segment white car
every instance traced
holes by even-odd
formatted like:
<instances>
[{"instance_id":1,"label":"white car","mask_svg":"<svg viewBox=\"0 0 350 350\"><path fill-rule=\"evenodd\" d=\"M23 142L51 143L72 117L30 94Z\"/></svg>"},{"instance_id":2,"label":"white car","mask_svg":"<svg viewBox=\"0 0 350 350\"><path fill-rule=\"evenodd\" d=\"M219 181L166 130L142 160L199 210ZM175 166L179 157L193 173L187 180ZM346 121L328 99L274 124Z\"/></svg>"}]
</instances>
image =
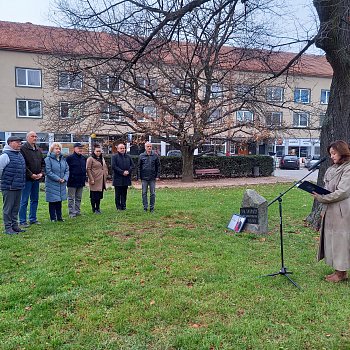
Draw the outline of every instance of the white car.
<instances>
[{"instance_id":1,"label":"white car","mask_svg":"<svg viewBox=\"0 0 350 350\"><path fill-rule=\"evenodd\" d=\"M305 163L305 167L308 168L312 167L312 166L320 160L320 156L318 155L314 155L316 156L306 158Z\"/></svg>"}]
</instances>

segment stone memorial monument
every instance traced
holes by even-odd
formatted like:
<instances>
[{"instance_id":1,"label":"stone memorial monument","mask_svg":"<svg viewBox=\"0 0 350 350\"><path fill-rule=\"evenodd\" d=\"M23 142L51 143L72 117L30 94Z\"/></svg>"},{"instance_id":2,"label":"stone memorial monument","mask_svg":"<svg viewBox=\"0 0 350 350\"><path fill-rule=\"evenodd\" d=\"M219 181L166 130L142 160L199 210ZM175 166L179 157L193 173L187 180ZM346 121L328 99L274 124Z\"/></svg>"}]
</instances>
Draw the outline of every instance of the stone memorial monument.
<instances>
[{"instance_id":1,"label":"stone memorial monument","mask_svg":"<svg viewBox=\"0 0 350 350\"><path fill-rule=\"evenodd\" d=\"M268 234L268 204L267 200L256 192L255 190L247 189L244 194L240 211L240 215L245 216L247 219L245 224L243 228L243 231L260 234Z\"/></svg>"}]
</instances>

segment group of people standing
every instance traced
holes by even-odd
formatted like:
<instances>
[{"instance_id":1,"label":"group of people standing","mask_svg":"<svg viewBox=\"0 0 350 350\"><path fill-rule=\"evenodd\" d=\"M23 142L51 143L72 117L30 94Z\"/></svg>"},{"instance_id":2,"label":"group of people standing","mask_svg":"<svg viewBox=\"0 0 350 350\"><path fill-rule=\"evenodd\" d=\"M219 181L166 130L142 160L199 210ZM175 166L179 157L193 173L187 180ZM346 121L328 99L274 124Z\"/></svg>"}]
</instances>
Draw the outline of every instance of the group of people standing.
<instances>
[{"instance_id":1,"label":"group of people standing","mask_svg":"<svg viewBox=\"0 0 350 350\"><path fill-rule=\"evenodd\" d=\"M39 225L40 223L37 219L37 211L39 199L39 183L45 177L45 186L46 200L49 206L49 214L51 222L64 221L62 213L62 202L68 198L68 212L70 219L81 215L81 205L83 190L87 179L90 190L90 198L92 213L101 214L100 204L107 186L108 168L105 160L102 155L102 149L100 145L94 145L91 155L87 158L83 155L83 145L78 142L73 145L74 152L65 158L62 154L62 145L57 142L52 143L45 159L37 143L37 134L33 131L29 131L26 137L26 142L22 145L22 139L15 136L9 137L0 157L0 169L1 189L3 196L3 220L6 234L16 234L22 232L31 225ZM125 153L125 145L121 143L117 147L117 152L112 158L113 184L115 188L115 205L117 210L126 210L127 191L131 183L131 175L134 168L134 164L130 156ZM147 196L148 186L150 189L150 211L154 211L155 199L155 181L159 178L160 168L160 159L152 149L152 145L148 141L145 145L146 151L140 155L138 166L138 176L142 181L142 197L144 209L148 209ZM30 202L28 215L28 203Z\"/></svg>"}]
</instances>

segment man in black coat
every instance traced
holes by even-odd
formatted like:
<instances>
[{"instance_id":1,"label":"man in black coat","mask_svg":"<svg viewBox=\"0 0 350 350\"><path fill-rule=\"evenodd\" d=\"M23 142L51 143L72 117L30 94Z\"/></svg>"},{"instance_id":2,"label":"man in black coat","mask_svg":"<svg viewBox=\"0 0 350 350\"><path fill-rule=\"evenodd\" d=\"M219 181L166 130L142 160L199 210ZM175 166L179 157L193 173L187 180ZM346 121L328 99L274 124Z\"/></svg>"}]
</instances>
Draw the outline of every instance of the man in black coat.
<instances>
[{"instance_id":1,"label":"man in black coat","mask_svg":"<svg viewBox=\"0 0 350 350\"><path fill-rule=\"evenodd\" d=\"M19 222L22 227L27 227L31 224L39 224L37 217L37 211L39 199L39 181L43 178L45 165L43 156L41 150L37 147L37 141L38 137L35 131L29 131L26 136L26 142L21 147L21 152L25 160L26 166L26 181L24 189L22 190L19 214ZM27 210L29 198L30 199L29 220L29 224L27 221Z\"/></svg>"},{"instance_id":2,"label":"man in black coat","mask_svg":"<svg viewBox=\"0 0 350 350\"><path fill-rule=\"evenodd\" d=\"M133 162L130 156L125 153L126 149L124 144L119 144L117 147L117 152L112 158L113 184L115 188L115 204L117 210L125 210L126 208L127 192L128 188L131 184L131 176L132 170L134 166Z\"/></svg>"},{"instance_id":3,"label":"man in black coat","mask_svg":"<svg viewBox=\"0 0 350 350\"><path fill-rule=\"evenodd\" d=\"M148 207L148 200L147 198L148 186L150 190L150 212L154 212L155 200L155 196L156 180L159 180L160 174L160 160L158 156L152 149L152 144L149 142L145 142L145 152L140 154L138 162L138 179L141 179L142 183L142 199L144 211L147 211Z\"/></svg>"},{"instance_id":4,"label":"man in black coat","mask_svg":"<svg viewBox=\"0 0 350 350\"><path fill-rule=\"evenodd\" d=\"M69 176L67 184L68 192L68 203L69 217L73 218L79 215L81 215L80 208L83 190L86 180L86 158L82 155L83 149L83 145L78 142L73 145L74 149L74 152L66 158L67 163L69 167Z\"/></svg>"}]
</instances>

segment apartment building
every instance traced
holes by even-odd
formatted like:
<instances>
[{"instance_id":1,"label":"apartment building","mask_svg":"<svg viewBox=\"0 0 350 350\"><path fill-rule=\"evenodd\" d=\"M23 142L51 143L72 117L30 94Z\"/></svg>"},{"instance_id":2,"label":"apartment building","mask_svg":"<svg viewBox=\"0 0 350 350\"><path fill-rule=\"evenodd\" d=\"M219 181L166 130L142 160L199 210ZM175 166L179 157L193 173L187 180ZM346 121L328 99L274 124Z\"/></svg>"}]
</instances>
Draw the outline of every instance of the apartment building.
<instances>
[{"instance_id":1,"label":"apartment building","mask_svg":"<svg viewBox=\"0 0 350 350\"><path fill-rule=\"evenodd\" d=\"M81 75L63 71L57 71L57 80L52 79L52 73L43 62L53 54L57 56L61 48L62 55L78 49L73 44L70 48L62 41L53 42L53 37L60 38L65 35L65 30L25 23L0 22L0 57L1 61L0 72L0 144L4 144L7 137L15 135L24 137L27 131L34 130L38 133L40 145L46 151L52 141L57 141L63 143L64 151L68 153L73 143L79 141L89 146L93 142L100 142L107 152L113 152L116 142L127 141L128 149L137 153L138 147L133 143L137 137L123 122L123 116L109 104L102 108L98 125L91 125L89 132L83 132L77 123L75 132L63 132L64 128L57 128L58 124L63 125L68 122L74 113L79 113L78 109L72 108L69 94L79 94L84 88L85 78ZM323 56L305 55L292 74L284 75L269 83L268 81L253 94L259 95L258 101L264 99L265 105L262 113L265 120L267 132L265 138L250 139L246 133L234 134L229 130L207 140L203 148L207 150L214 149L229 155L238 154L262 154L275 153L279 156L283 154L294 153L302 157L319 153L319 132L329 99L330 86L332 77L332 69ZM234 112L230 117L237 123L254 121L257 112L246 108ZM102 90L122 90L119 82L107 76L99 85ZM170 146L160 139L147 135L143 136L157 145L160 154L165 155ZM53 113L52 100L57 100L57 123L47 123L48 115ZM242 94L254 90L249 86L236 83L233 94ZM134 109L144 114L155 114L155 108L140 104ZM262 76L268 74L259 67L252 65L241 69ZM213 96L219 98L225 91L220 84L212 85ZM292 58L293 54L283 53L283 62L287 62ZM115 132L110 126L112 122L121 124ZM173 94L179 94L178 90L172 86Z\"/></svg>"}]
</instances>

